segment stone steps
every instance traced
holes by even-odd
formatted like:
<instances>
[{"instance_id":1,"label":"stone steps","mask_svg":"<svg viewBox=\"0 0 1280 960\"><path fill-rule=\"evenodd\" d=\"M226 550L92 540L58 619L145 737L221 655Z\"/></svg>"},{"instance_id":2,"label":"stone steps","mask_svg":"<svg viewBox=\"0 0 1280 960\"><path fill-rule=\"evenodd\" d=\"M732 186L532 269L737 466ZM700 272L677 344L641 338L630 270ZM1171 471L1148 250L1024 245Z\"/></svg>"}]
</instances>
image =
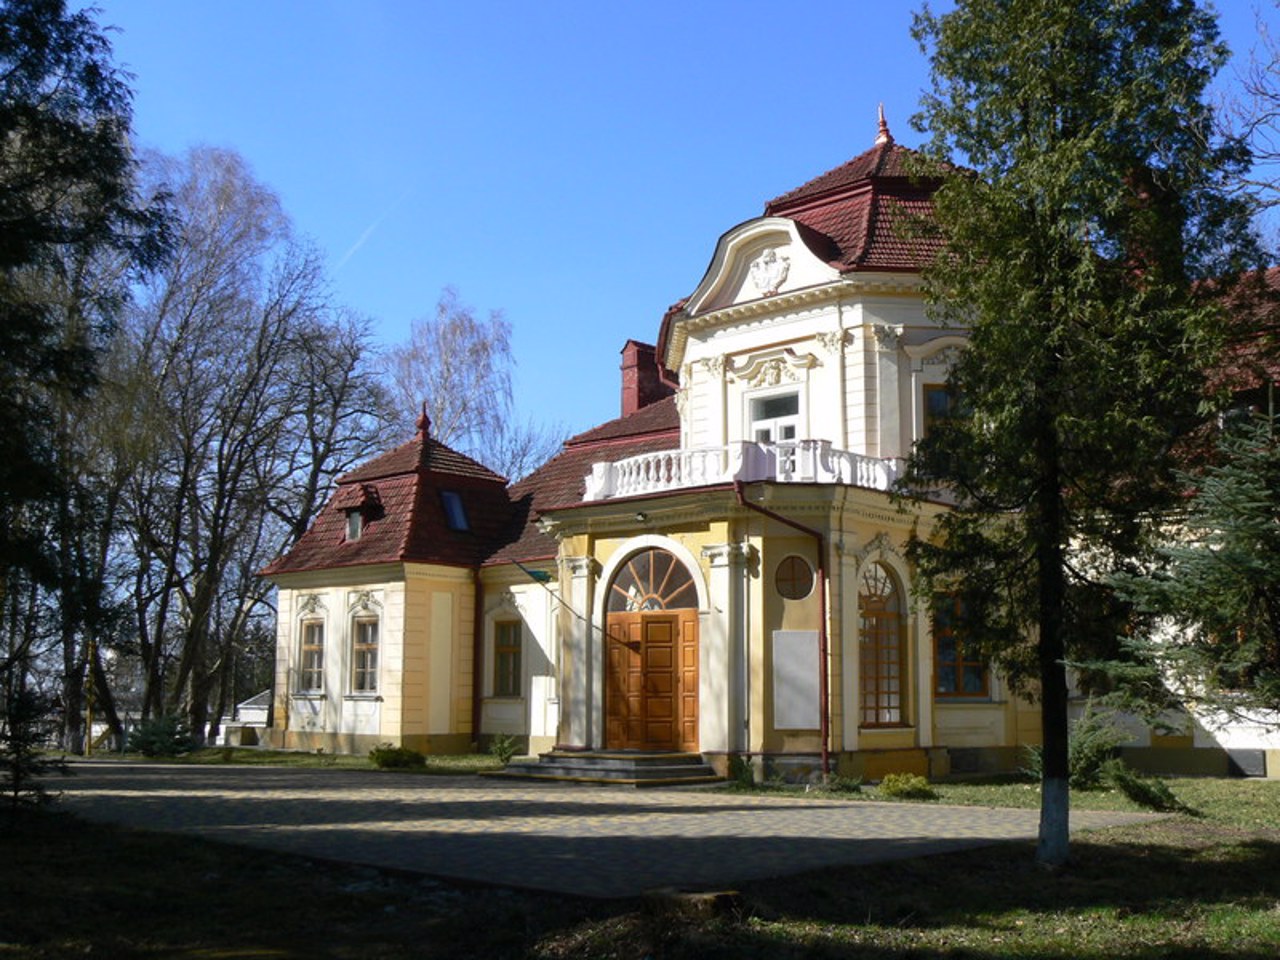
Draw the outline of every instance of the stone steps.
<instances>
[{"instance_id":1,"label":"stone steps","mask_svg":"<svg viewBox=\"0 0 1280 960\"><path fill-rule=\"evenodd\" d=\"M520 779L542 780L636 787L680 786L717 783L722 781L699 754L632 751L554 751L540 755L536 762L524 761L510 763L503 770L491 775Z\"/></svg>"}]
</instances>

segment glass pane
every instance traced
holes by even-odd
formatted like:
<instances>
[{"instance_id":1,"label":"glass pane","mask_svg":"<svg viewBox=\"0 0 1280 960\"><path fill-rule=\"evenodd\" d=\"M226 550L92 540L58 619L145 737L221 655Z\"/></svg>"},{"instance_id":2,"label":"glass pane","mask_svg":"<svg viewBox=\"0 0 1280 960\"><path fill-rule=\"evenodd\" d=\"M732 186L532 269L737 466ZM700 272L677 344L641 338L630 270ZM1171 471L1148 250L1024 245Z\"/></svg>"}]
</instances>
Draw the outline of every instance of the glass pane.
<instances>
[{"instance_id":1,"label":"glass pane","mask_svg":"<svg viewBox=\"0 0 1280 960\"><path fill-rule=\"evenodd\" d=\"M797 415L799 410L798 393L783 395L752 400L752 420L764 420Z\"/></svg>"},{"instance_id":2,"label":"glass pane","mask_svg":"<svg viewBox=\"0 0 1280 960\"><path fill-rule=\"evenodd\" d=\"M945 666L940 666L937 673L937 684L936 691L939 693L947 694L956 692L956 667L947 665Z\"/></svg>"},{"instance_id":3,"label":"glass pane","mask_svg":"<svg viewBox=\"0 0 1280 960\"><path fill-rule=\"evenodd\" d=\"M985 670L976 665L966 665L963 672L964 684L964 692L971 694L981 694L985 692Z\"/></svg>"}]
</instances>

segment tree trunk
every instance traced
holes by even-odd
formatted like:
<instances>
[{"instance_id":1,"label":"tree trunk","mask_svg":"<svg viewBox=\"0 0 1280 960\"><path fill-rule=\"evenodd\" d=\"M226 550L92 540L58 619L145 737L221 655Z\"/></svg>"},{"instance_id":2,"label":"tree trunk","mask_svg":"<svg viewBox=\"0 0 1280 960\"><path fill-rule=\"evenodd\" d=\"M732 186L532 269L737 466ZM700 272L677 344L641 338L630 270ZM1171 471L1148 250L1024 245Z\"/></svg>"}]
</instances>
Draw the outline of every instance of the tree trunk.
<instances>
[{"instance_id":1,"label":"tree trunk","mask_svg":"<svg viewBox=\"0 0 1280 960\"><path fill-rule=\"evenodd\" d=\"M1059 446L1051 412L1046 411L1036 442L1041 478L1031 519L1039 585L1039 627L1038 646L1041 692L1042 760L1041 811L1036 859L1039 864L1053 869L1064 864L1069 856L1069 785L1067 691L1065 663L1064 610L1066 589L1064 548L1065 538Z\"/></svg>"}]
</instances>

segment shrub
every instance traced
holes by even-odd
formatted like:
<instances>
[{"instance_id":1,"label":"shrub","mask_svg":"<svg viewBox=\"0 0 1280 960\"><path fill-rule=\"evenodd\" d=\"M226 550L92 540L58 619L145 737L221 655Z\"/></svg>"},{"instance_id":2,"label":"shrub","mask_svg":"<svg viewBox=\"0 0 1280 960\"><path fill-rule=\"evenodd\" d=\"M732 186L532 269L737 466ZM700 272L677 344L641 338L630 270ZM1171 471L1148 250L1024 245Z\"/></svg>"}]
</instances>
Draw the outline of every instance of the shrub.
<instances>
[{"instance_id":1,"label":"shrub","mask_svg":"<svg viewBox=\"0 0 1280 960\"><path fill-rule=\"evenodd\" d=\"M419 752L405 747L398 747L388 743L383 743L370 750L369 757L372 763L380 769L411 769L424 768L426 764L426 757Z\"/></svg>"},{"instance_id":2,"label":"shrub","mask_svg":"<svg viewBox=\"0 0 1280 960\"><path fill-rule=\"evenodd\" d=\"M1074 789L1089 789L1101 785L1104 765L1115 757L1117 749L1131 737L1116 725L1112 713L1097 711L1089 701L1080 717L1072 724L1069 732L1068 753L1069 786ZM1028 747L1024 773L1037 781L1043 777L1043 755L1041 747Z\"/></svg>"},{"instance_id":3,"label":"shrub","mask_svg":"<svg viewBox=\"0 0 1280 960\"><path fill-rule=\"evenodd\" d=\"M862 792L862 781L860 777L848 777L837 775L831 775L826 782L826 789L834 793L854 794Z\"/></svg>"},{"instance_id":4,"label":"shrub","mask_svg":"<svg viewBox=\"0 0 1280 960\"><path fill-rule=\"evenodd\" d=\"M738 787L746 789L755 788L755 772L749 759L741 756L732 756L729 760L728 774L730 782Z\"/></svg>"},{"instance_id":5,"label":"shrub","mask_svg":"<svg viewBox=\"0 0 1280 960\"><path fill-rule=\"evenodd\" d=\"M499 733L492 736L487 752L504 765L508 764L521 749L516 738L506 733Z\"/></svg>"},{"instance_id":6,"label":"shrub","mask_svg":"<svg viewBox=\"0 0 1280 960\"><path fill-rule=\"evenodd\" d=\"M140 753L148 757L172 757L191 752L195 747L184 717L173 715L161 715L142 720L129 734L126 747L130 751Z\"/></svg>"},{"instance_id":7,"label":"shrub","mask_svg":"<svg viewBox=\"0 0 1280 960\"><path fill-rule=\"evenodd\" d=\"M1193 811L1180 801L1166 783L1156 778L1146 776L1134 770L1119 759L1113 759L1106 762L1102 770L1101 778L1104 783L1118 790L1135 803L1149 809L1161 812L1173 812L1192 813Z\"/></svg>"},{"instance_id":8,"label":"shrub","mask_svg":"<svg viewBox=\"0 0 1280 960\"><path fill-rule=\"evenodd\" d=\"M884 776L880 783L879 790L880 795L897 799L918 800L937 800L938 795L926 778L917 774L903 773L892 773Z\"/></svg>"},{"instance_id":9,"label":"shrub","mask_svg":"<svg viewBox=\"0 0 1280 960\"><path fill-rule=\"evenodd\" d=\"M48 791L42 778L53 771L68 776L70 772L63 758L46 755L44 749L48 742L48 724L55 711L53 697L19 686L0 700L0 789L7 798L11 807L26 804L41 805L56 799L56 795Z\"/></svg>"}]
</instances>

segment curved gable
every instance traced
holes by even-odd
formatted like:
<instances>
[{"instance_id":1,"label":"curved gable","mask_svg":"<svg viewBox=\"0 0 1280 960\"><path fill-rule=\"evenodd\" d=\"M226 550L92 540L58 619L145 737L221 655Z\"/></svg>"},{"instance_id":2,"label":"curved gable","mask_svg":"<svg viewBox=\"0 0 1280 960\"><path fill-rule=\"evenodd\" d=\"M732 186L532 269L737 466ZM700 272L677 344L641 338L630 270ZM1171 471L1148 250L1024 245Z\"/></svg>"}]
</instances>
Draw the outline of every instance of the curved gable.
<instances>
[{"instance_id":1,"label":"curved gable","mask_svg":"<svg viewBox=\"0 0 1280 960\"><path fill-rule=\"evenodd\" d=\"M745 222L722 235L707 272L685 305L685 313L693 316L839 280L839 272L815 253L795 221L779 217L765 217Z\"/></svg>"}]
</instances>

